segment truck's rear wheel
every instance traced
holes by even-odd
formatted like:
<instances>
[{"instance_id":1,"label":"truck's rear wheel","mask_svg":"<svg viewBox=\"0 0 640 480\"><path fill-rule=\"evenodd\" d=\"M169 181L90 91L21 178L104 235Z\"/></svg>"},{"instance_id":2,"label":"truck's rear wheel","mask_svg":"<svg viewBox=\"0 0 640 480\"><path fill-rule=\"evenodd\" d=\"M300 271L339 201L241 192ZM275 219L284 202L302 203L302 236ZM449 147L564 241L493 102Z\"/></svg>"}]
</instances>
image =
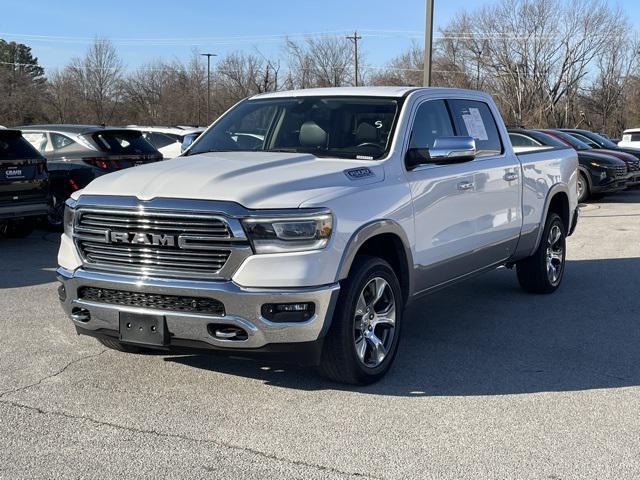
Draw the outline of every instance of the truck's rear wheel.
<instances>
[{"instance_id":1,"label":"truck's rear wheel","mask_svg":"<svg viewBox=\"0 0 640 480\"><path fill-rule=\"evenodd\" d=\"M550 213L547 219L539 247L532 256L517 263L517 277L522 288L526 291L532 293L552 293L558 288L564 275L566 254L566 228L561 218L556 213Z\"/></svg>"},{"instance_id":2,"label":"truck's rear wheel","mask_svg":"<svg viewBox=\"0 0 640 480\"><path fill-rule=\"evenodd\" d=\"M320 367L323 374L332 380L343 383L358 384L370 384L380 379L389 369L397 351L404 304L399 282L395 273L388 263L379 258L363 256L356 258L348 278L343 284L333 322L326 338Z\"/></svg>"}]
</instances>

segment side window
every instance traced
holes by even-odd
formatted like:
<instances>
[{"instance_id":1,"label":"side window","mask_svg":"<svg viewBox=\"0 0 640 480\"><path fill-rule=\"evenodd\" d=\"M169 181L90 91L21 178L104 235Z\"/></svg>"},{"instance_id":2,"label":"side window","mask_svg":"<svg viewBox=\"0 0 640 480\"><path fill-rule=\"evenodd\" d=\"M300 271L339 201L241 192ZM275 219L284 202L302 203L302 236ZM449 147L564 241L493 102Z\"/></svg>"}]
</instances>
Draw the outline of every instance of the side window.
<instances>
[{"instance_id":1,"label":"side window","mask_svg":"<svg viewBox=\"0 0 640 480\"><path fill-rule=\"evenodd\" d=\"M74 141L64 135L56 133L50 133L50 137L53 151L55 151L70 145L74 143Z\"/></svg>"},{"instance_id":2,"label":"side window","mask_svg":"<svg viewBox=\"0 0 640 480\"><path fill-rule=\"evenodd\" d=\"M149 138L146 138L152 145L158 149L163 148L172 144L177 141L168 136L161 133L152 132L149 134Z\"/></svg>"},{"instance_id":3,"label":"side window","mask_svg":"<svg viewBox=\"0 0 640 480\"><path fill-rule=\"evenodd\" d=\"M540 146L541 144L533 139L524 135L511 132L513 133L509 133L510 140L512 144L512 146L517 147L521 147Z\"/></svg>"},{"instance_id":4,"label":"side window","mask_svg":"<svg viewBox=\"0 0 640 480\"><path fill-rule=\"evenodd\" d=\"M449 102L456 127L457 135L464 136L469 136L475 139L478 152L478 157L500 155L503 150L501 139L494 117L488 105L482 102L467 100L449 100Z\"/></svg>"},{"instance_id":5,"label":"side window","mask_svg":"<svg viewBox=\"0 0 640 480\"><path fill-rule=\"evenodd\" d=\"M24 131L23 136L33 147L41 153L44 153L48 148L48 139L46 133L42 132L32 132Z\"/></svg>"},{"instance_id":6,"label":"side window","mask_svg":"<svg viewBox=\"0 0 640 480\"><path fill-rule=\"evenodd\" d=\"M432 148L436 138L441 137L453 136L454 133L447 108L444 101L439 100L433 101L426 101L419 106L415 116L411 134L410 148Z\"/></svg>"}]
</instances>

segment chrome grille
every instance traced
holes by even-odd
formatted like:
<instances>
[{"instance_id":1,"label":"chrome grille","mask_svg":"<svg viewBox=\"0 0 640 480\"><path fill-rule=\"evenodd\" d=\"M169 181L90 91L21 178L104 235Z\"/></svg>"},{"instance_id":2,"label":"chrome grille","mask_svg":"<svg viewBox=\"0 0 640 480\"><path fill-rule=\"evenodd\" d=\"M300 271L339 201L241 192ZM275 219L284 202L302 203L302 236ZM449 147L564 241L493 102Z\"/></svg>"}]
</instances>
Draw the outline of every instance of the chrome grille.
<instances>
[{"instance_id":1,"label":"chrome grille","mask_svg":"<svg viewBox=\"0 0 640 480\"><path fill-rule=\"evenodd\" d=\"M627 164L629 172L633 172L638 171L640 170L640 160L636 160L632 161L629 161Z\"/></svg>"},{"instance_id":2,"label":"chrome grille","mask_svg":"<svg viewBox=\"0 0 640 480\"><path fill-rule=\"evenodd\" d=\"M138 209L104 209L83 207L77 211L74 229L75 242L86 268L112 271L120 273L134 273L150 276L188 278L230 278L232 271L251 252L245 237L234 237L234 230L228 222L235 220L204 212L178 212Z\"/></svg>"}]
</instances>

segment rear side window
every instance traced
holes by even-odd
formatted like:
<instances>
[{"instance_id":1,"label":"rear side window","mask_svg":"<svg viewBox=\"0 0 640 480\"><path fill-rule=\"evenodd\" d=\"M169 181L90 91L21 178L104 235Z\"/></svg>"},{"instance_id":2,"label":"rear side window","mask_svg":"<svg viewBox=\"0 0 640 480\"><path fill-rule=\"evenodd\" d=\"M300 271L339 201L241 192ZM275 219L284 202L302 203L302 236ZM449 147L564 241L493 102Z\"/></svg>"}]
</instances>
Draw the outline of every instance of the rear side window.
<instances>
[{"instance_id":1,"label":"rear side window","mask_svg":"<svg viewBox=\"0 0 640 480\"><path fill-rule=\"evenodd\" d=\"M56 133L50 133L50 137L52 146L54 151L58 150L73 144L75 142L68 137L64 135Z\"/></svg>"},{"instance_id":2,"label":"rear side window","mask_svg":"<svg viewBox=\"0 0 640 480\"><path fill-rule=\"evenodd\" d=\"M482 102L467 100L448 100L458 136L469 136L475 139L478 152L478 157L499 155L503 152L503 147L496 123L492 113L488 105Z\"/></svg>"},{"instance_id":3,"label":"rear side window","mask_svg":"<svg viewBox=\"0 0 640 480\"><path fill-rule=\"evenodd\" d=\"M156 148L158 149L163 148L177 142L175 139L167 135L160 133L153 132L143 133L144 138Z\"/></svg>"},{"instance_id":4,"label":"rear side window","mask_svg":"<svg viewBox=\"0 0 640 480\"><path fill-rule=\"evenodd\" d=\"M628 142L640 142L640 132L634 132L632 133L627 133L623 135L623 141Z\"/></svg>"},{"instance_id":5,"label":"rear side window","mask_svg":"<svg viewBox=\"0 0 640 480\"><path fill-rule=\"evenodd\" d=\"M116 154L156 154L157 150L147 141L143 137L141 133L133 131L102 131L90 135L101 151Z\"/></svg>"},{"instance_id":6,"label":"rear side window","mask_svg":"<svg viewBox=\"0 0 640 480\"><path fill-rule=\"evenodd\" d=\"M19 132L14 132L0 131L0 160L26 159L41 158L41 155L36 151L32 145L21 136Z\"/></svg>"},{"instance_id":7,"label":"rear side window","mask_svg":"<svg viewBox=\"0 0 640 480\"><path fill-rule=\"evenodd\" d=\"M44 152L48 146L48 139L46 133L42 132L24 132L23 136L36 150L40 152Z\"/></svg>"},{"instance_id":8,"label":"rear side window","mask_svg":"<svg viewBox=\"0 0 640 480\"><path fill-rule=\"evenodd\" d=\"M453 128L447 108L443 100L439 100L423 102L418 108L414 121L411 134L410 148L432 148L436 138L454 136Z\"/></svg>"},{"instance_id":9,"label":"rear side window","mask_svg":"<svg viewBox=\"0 0 640 480\"><path fill-rule=\"evenodd\" d=\"M510 132L509 137L513 147L525 147L542 146L539 142L530 137L526 136L522 134Z\"/></svg>"}]
</instances>

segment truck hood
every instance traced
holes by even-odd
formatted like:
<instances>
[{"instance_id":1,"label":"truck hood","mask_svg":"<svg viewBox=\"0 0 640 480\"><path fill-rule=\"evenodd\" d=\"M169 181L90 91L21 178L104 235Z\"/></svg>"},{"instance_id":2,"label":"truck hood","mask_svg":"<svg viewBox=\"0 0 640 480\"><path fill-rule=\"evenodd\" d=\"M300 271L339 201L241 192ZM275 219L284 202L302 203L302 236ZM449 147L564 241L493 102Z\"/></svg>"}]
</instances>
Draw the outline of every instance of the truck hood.
<instances>
[{"instance_id":1,"label":"truck hood","mask_svg":"<svg viewBox=\"0 0 640 480\"><path fill-rule=\"evenodd\" d=\"M82 195L101 195L132 196L142 200L150 200L154 198L172 198L229 201L238 203L250 209L273 208L296 208L314 197L327 194L336 194L338 190L354 189L384 180L384 170L383 165L374 161L319 158L309 154L296 154L272 152L225 152L221 153L211 153L182 157L123 170L97 178L82 191Z\"/></svg>"}]
</instances>

